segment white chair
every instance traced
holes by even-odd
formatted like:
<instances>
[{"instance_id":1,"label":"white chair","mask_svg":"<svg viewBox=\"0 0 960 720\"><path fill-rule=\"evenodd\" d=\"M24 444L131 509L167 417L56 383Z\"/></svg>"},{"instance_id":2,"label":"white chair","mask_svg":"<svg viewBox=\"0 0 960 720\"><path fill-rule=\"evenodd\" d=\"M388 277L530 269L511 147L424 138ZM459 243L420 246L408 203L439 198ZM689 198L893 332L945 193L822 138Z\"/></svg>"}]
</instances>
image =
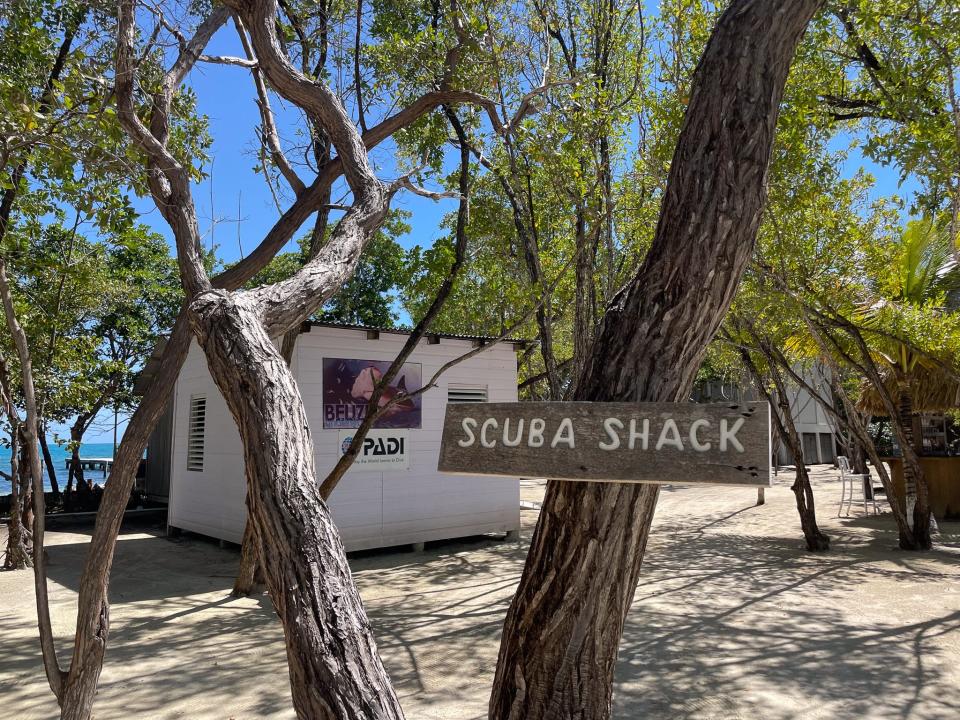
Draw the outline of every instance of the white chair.
<instances>
[{"instance_id":1,"label":"white chair","mask_svg":"<svg viewBox=\"0 0 960 720\"><path fill-rule=\"evenodd\" d=\"M844 501L847 505L846 515L849 516L855 492L860 492L865 513L868 513L868 504L871 504L875 513L879 514L881 510L874 493L867 491L870 481L870 474L854 473L847 457L838 455L837 460L841 475L841 499L837 514L839 518L843 510Z\"/></svg>"}]
</instances>

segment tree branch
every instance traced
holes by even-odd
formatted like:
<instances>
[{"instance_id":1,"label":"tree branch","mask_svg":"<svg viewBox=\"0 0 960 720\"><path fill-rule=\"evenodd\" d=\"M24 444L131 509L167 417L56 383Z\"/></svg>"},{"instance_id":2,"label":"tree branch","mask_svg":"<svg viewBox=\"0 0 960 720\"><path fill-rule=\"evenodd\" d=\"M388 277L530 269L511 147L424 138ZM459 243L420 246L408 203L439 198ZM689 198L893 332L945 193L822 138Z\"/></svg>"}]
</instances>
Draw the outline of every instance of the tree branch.
<instances>
[{"instance_id":1,"label":"tree branch","mask_svg":"<svg viewBox=\"0 0 960 720\"><path fill-rule=\"evenodd\" d=\"M164 77L160 90L153 96L152 111L149 130L138 116L134 99L136 68L133 59L136 33L134 0L121 0L118 10L119 16L117 36L115 89L119 121L129 136L148 157L148 183L158 209L171 227L177 244L178 263L185 292L189 298L211 286L204 269L195 209L191 192L189 173L166 148L169 131L169 114L174 92L199 57L207 42L230 15L224 7L218 7L200 25L195 36L188 41Z\"/></svg>"},{"instance_id":2,"label":"tree branch","mask_svg":"<svg viewBox=\"0 0 960 720\"><path fill-rule=\"evenodd\" d=\"M268 91L245 30L239 17L235 15L234 19L238 35L251 68L258 99L258 105L262 121L263 139L270 153L271 158L297 197L304 191L306 186L288 161L282 150L278 133L269 101Z\"/></svg>"},{"instance_id":3,"label":"tree branch","mask_svg":"<svg viewBox=\"0 0 960 720\"><path fill-rule=\"evenodd\" d=\"M380 402L384 393L441 311L452 292L456 280L465 262L467 245L466 227L469 213L469 162L470 152L466 142L465 132L458 118L449 108L444 108L447 118L460 140L460 168L458 186L460 200L455 231L454 259L430 306L406 340L403 347L375 387L366 407L366 415L354 435L349 447L322 483L320 491L322 496L327 499L356 458L368 432L392 403L388 403L381 409ZM404 393L404 399L411 396Z\"/></svg>"},{"instance_id":4,"label":"tree branch","mask_svg":"<svg viewBox=\"0 0 960 720\"><path fill-rule=\"evenodd\" d=\"M257 68L257 64L255 60L229 56L218 56L201 54L197 60L207 63L236 66L253 70Z\"/></svg>"},{"instance_id":5,"label":"tree branch","mask_svg":"<svg viewBox=\"0 0 960 720\"><path fill-rule=\"evenodd\" d=\"M305 110L329 138L336 149L343 173L354 196L353 206L339 222L326 246L289 279L245 293L259 308L262 320L269 333L278 334L301 321L336 292L354 270L364 248L384 219L388 208L387 193L370 166L364 142L336 95L324 83L312 81L290 63L289 59L281 52L276 35L276 0L247 5L236 0L227 0L243 18L262 70L272 86L280 95Z\"/></svg>"},{"instance_id":6,"label":"tree branch","mask_svg":"<svg viewBox=\"0 0 960 720\"><path fill-rule=\"evenodd\" d=\"M404 175L391 184L389 191L391 194L397 189L401 188L421 197L437 201L444 199L459 198L464 199L457 191L432 191L419 186L412 182L409 175Z\"/></svg>"},{"instance_id":7,"label":"tree branch","mask_svg":"<svg viewBox=\"0 0 960 720\"><path fill-rule=\"evenodd\" d=\"M37 443L38 416L31 359L26 333L18 321L7 277L5 260L0 255L0 293L7 327L14 343L20 364L22 390L26 417L19 429L26 447L30 473L33 481L34 512L33 525L33 552L34 580L43 663L47 679L51 689L59 701L62 697L66 674L62 669L57 659L50 615L44 553L45 510L42 468Z\"/></svg>"}]
</instances>

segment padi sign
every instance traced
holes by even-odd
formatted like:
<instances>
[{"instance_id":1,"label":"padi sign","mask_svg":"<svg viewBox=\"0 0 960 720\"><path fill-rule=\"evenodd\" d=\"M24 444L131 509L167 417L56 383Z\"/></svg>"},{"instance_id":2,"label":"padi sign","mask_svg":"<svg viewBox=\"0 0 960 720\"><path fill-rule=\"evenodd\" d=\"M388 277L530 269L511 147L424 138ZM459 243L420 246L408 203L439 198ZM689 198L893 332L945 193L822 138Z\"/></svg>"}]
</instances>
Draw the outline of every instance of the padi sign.
<instances>
[{"instance_id":1,"label":"padi sign","mask_svg":"<svg viewBox=\"0 0 960 720\"><path fill-rule=\"evenodd\" d=\"M378 430L374 429L369 431L364 439L362 448L354 463L358 466L360 471L378 471L405 470L409 468L409 438L407 430ZM343 456L353 440L354 431L350 430L340 430L339 435L339 453Z\"/></svg>"},{"instance_id":2,"label":"padi sign","mask_svg":"<svg viewBox=\"0 0 960 720\"><path fill-rule=\"evenodd\" d=\"M709 404L677 403L524 402L516 403L447 404L438 470L452 473L533 477L570 480L769 486L771 479L770 409L766 402Z\"/></svg>"}]
</instances>

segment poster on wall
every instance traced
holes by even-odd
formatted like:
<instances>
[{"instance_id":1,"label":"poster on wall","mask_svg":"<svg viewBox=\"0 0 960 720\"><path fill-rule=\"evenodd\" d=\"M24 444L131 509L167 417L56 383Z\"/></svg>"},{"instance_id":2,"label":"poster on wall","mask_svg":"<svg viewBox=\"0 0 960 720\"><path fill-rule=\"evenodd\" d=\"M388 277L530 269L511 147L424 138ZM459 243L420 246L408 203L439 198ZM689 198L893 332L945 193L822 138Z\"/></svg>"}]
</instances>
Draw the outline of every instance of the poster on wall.
<instances>
[{"instance_id":1,"label":"poster on wall","mask_svg":"<svg viewBox=\"0 0 960 720\"><path fill-rule=\"evenodd\" d=\"M366 413L367 405L375 387L389 368L391 361L332 358L323 358L323 428L328 429L351 429L359 427ZM422 378L421 363L406 363L380 398L380 407L384 406L399 396L399 401L392 405L375 423L374 428L421 428L422 396L408 397L404 396L421 388Z\"/></svg>"},{"instance_id":2,"label":"poster on wall","mask_svg":"<svg viewBox=\"0 0 960 720\"><path fill-rule=\"evenodd\" d=\"M408 469L410 464L408 431L404 429L370 430L365 437L361 450L354 462L354 466L360 466L360 470L367 471L383 471L404 470ZM340 455L345 454L353 439L354 432L350 430L340 430L338 436Z\"/></svg>"}]
</instances>

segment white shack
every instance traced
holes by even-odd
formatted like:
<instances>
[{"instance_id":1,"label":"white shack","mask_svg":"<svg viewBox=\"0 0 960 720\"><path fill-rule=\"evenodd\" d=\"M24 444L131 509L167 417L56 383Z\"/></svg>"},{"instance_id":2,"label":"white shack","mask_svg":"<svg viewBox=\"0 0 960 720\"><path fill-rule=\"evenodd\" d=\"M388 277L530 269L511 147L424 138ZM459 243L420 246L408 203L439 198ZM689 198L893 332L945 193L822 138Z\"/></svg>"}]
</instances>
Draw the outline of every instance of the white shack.
<instances>
[{"instance_id":1,"label":"white shack","mask_svg":"<svg viewBox=\"0 0 960 720\"><path fill-rule=\"evenodd\" d=\"M517 400L517 342L503 342L452 367L441 376L438 386L400 403L380 421L365 443L364 452L340 483L328 503L348 551L492 533L515 534L519 529L519 479L442 475L437 470L443 420L447 402L512 402ZM148 467L161 468L166 477L153 479L162 488L168 480L168 525L239 544L246 519L244 470L240 438L224 401L209 374L202 351L194 344L177 382L167 422L160 425L148 451ZM303 397L313 436L318 477L322 480L335 463L359 422L373 385L400 350L409 335L401 331L306 322L297 341L291 366ZM487 341L483 338L434 334L423 339L385 394L421 388L441 366Z\"/></svg>"}]
</instances>

